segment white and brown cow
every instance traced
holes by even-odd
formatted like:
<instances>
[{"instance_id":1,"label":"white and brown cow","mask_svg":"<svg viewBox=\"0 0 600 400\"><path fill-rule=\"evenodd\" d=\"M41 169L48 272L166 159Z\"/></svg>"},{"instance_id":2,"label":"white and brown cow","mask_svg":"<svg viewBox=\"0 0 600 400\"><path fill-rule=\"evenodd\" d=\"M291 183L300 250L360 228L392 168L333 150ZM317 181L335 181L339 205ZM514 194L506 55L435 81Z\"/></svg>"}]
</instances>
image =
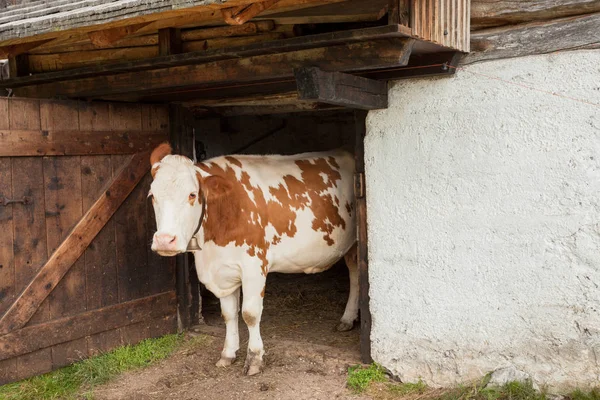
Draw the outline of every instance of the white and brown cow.
<instances>
[{"instance_id":1,"label":"white and brown cow","mask_svg":"<svg viewBox=\"0 0 600 400\"><path fill-rule=\"evenodd\" d=\"M350 295L338 330L350 330L358 315L358 282L355 247L356 235L355 230L353 182L354 160L352 155L343 151L289 155L252 156L246 155L218 157L195 165L188 157L172 155L169 144L162 144L153 151L151 158L153 181L150 190L158 228L153 238L152 250L164 256L170 256L185 252L194 235L202 249L193 251L199 280L220 299L222 312L226 325L225 344L217 366L228 366L234 361L239 345L238 320L240 287L243 291L242 316L249 329L249 343L244 371L250 376L262 370L264 350L259 328L263 306L266 279L269 272L295 273L317 273L328 269L345 255L350 274ZM202 206L205 201L205 214Z\"/></svg>"}]
</instances>

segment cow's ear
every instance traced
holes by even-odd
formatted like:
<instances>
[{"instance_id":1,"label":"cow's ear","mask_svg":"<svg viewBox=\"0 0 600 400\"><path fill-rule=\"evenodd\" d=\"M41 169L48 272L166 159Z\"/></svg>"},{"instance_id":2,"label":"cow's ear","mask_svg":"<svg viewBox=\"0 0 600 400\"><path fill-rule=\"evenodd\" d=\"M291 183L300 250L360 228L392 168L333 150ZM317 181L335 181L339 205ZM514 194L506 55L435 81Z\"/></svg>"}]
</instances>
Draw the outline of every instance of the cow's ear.
<instances>
[{"instance_id":1,"label":"cow's ear","mask_svg":"<svg viewBox=\"0 0 600 400\"><path fill-rule=\"evenodd\" d=\"M164 142L155 148L152 152L150 156L150 164L153 165L156 163L160 162L164 157L171 154L172 153L172 149L169 143L168 142Z\"/></svg>"},{"instance_id":2,"label":"cow's ear","mask_svg":"<svg viewBox=\"0 0 600 400\"><path fill-rule=\"evenodd\" d=\"M227 194L231 192L233 188L232 183L220 176L210 176L206 178L203 178L201 184L204 191L205 191L208 198L217 198Z\"/></svg>"}]
</instances>

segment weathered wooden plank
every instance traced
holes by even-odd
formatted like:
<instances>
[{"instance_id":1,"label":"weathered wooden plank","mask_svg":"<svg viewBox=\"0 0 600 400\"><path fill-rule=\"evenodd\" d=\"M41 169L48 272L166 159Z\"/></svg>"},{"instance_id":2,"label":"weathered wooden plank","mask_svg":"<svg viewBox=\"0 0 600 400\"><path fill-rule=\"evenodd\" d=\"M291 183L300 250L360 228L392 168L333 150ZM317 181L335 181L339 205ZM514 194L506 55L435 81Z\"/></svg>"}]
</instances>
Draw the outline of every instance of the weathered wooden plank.
<instances>
[{"instance_id":1,"label":"weathered wooden plank","mask_svg":"<svg viewBox=\"0 0 600 400\"><path fill-rule=\"evenodd\" d=\"M481 28L530 22L537 20L550 20L570 16L587 14L600 12L600 2L597 0L532 0L515 2L508 0L471 0L471 25L473 30L483 29Z\"/></svg>"},{"instance_id":2,"label":"weathered wooden plank","mask_svg":"<svg viewBox=\"0 0 600 400\"><path fill-rule=\"evenodd\" d=\"M48 257L53 254L81 218L83 213L82 207L81 166L80 157L76 156L68 157L44 157L43 161L45 196L45 208ZM84 259L80 258L71 267L54 289L47 299L50 309L50 318L53 319L81 312L86 309L86 303L80 300L85 298L85 266Z\"/></svg>"},{"instance_id":3,"label":"weathered wooden plank","mask_svg":"<svg viewBox=\"0 0 600 400\"><path fill-rule=\"evenodd\" d=\"M118 303L118 288L117 279L114 222L111 218L90 244L84 253L86 269L86 304L89 311ZM81 165L83 197L83 207L86 211L100 195L112 178L112 167L110 154L100 156L83 156ZM80 129L93 132L98 131L107 131L111 130L109 105L105 103L82 103L79 106ZM87 338L88 355L94 355L111 350L121 344L120 329L98 333Z\"/></svg>"},{"instance_id":4,"label":"weathered wooden plank","mask_svg":"<svg viewBox=\"0 0 600 400\"><path fill-rule=\"evenodd\" d=\"M367 77L371 79L384 80L394 80L425 76L443 76L455 74L457 65L464 56L461 52L443 52L445 53L422 54L413 55L410 60L407 66L398 68L377 70L378 71L370 71L359 75Z\"/></svg>"},{"instance_id":5,"label":"weathered wooden plank","mask_svg":"<svg viewBox=\"0 0 600 400\"><path fill-rule=\"evenodd\" d=\"M217 49L249 45L256 43L268 42L282 39L285 37L284 34L276 32L267 33L250 36L233 37L225 38L218 38L196 41L187 41L182 44L184 52L196 52L209 51Z\"/></svg>"},{"instance_id":6,"label":"weathered wooden plank","mask_svg":"<svg viewBox=\"0 0 600 400\"><path fill-rule=\"evenodd\" d=\"M16 359L17 363L16 375L18 379L23 379L32 376L40 375L51 371L52 369L51 349L46 348L22 355Z\"/></svg>"},{"instance_id":7,"label":"weathered wooden plank","mask_svg":"<svg viewBox=\"0 0 600 400\"><path fill-rule=\"evenodd\" d=\"M410 20L413 36L444 46L447 50L451 49L463 52L469 52L470 19L467 16L469 0L428 0L414 3L411 12Z\"/></svg>"},{"instance_id":8,"label":"weathered wooden plank","mask_svg":"<svg viewBox=\"0 0 600 400\"><path fill-rule=\"evenodd\" d=\"M82 196L80 162L80 156L72 157L43 157L44 200L45 209L48 257L50 257L82 216ZM50 314L49 320L79 313L86 309L85 302L80 300L85 297L86 286L84 258L80 258L72 266L45 301L48 305ZM56 101L42 101L40 107L41 130L45 131L64 130L78 132L79 128L79 114L76 104ZM51 349L53 368L61 367L69 364L69 360L75 357L87 354L87 341L80 340L68 343L64 343Z\"/></svg>"},{"instance_id":9,"label":"weathered wooden plank","mask_svg":"<svg viewBox=\"0 0 600 400\"><path fill-rule=\"evenodd\" d=\"M134 92L142 93L178 87L222 85L226 84L288 78L293 77L293 69L307 65L316 66L326 70L343 71L353 71L407 65L413 44L413 39L387 39L321 48L294 51L277 54L258 56L235 60L226 60L197 65L190 65L129 73L124 73L112 76L102 76L55 83L51 83L20 89L20 95L41 97L59 95L85 97L97 97Z\"/></svg>"},{"instance_id":10,"label":"weathered wooden plank","mask_svg":"<svg viewBox=\"0 0 600 400\"><path fill-rule=\"evenodd\" d=\"M529 55L550 53L558 51L587 48L600 48L600 13L559 19L483 30L474 32L471 38L472 52L462 60L462 64L468 64L479 61Z\"/></svg>"},{"instance_id":11,"label":"weathered wooden plank","mask_svg":"<svg viewBox=\"0 0 600 400\"><path fill-rule=\"evenodd\" d=\"M125 344L133 345L145 339L159 337L167 334L176 332L176 315L172 314L146 321L133 325L129 325L121 329L123 342Z\"/></svg>"},{"instance_id":12,"label":"weathered wooden plank","mask_svg":"<svg viewBox=\"0 0 600 400\"><path fill-rule=\"evenodd\" d=\"M233 37L253 35L273 30L275 26L274 22L269 20L263 21L251 22L240 25L217 27L213 28L193 29L182 31L181 38L184 41L190 41L203 40L217 38Z\"/></svg>"},{"instance_id":13,"label":"weathered wooden plank","mask_svg":"<svg viewBox=\"0 0 600 400\"><path fill-rule=\"evenodd\" d=\"M327 72L315 67L307 67L295 69L295 77L298 90L298 96L299 100L324 103L339 106L368 110L387 108L388 103L387 92L387 82L379 81L343 73L335 72Z\"/></svg>"},{"instance_id":14,"label":"weathered wooden plank","mask_svg":"<svg viewBox=\"0 0 600 400\"><path fill-rule=\"evenodd\" d=\"M35 130L0 130L0 157L7 156L45 156L60 155L65 156L115 154L129 154L150 150L160 143L161 138L153 132L141 131L129 131L121 130L117 132L111 131L57 131Z\"/></svg>"},{"instance_id":15,"label":"weathered wooden plank","mask_svg":"<svg viewBox=\"0 0 600 400\"><path fill-rule=\"evenodd\" d=\"M15 271L16 293L20 292L37 272L47 258L45 224L43 199L44 195L42 178L42 159L26 157L21 159L14 159L12 163L12 190L14 198L22 198L27 196L33 199L33 203L26 206L12 206L13 212ZM10 129L40 129L40 106L38 100L10 99L8 105ZM46 320L49 317L47 303L37 311L32 319L32 323Z\"/></svg>"},{"instance_id":16,"label":"weathered wooden plank","mask_svg":"<svg viewBox=\"0 0 600 400\"><path fill-rule=\"evenodd\" d=\"M63 80L67 80L140 70L170 67L191 64L197 64L220 60L245 57L319 47L341 44L345 44L382 38L403 37L410 37L411 30L398 24L385 26L324 33L269 42L257 43L245 46L202 52L189 53L157 58L149 60L142 60L116 64L81 68L73 71L59 71L0 81L0 88L13 88Z\"/></svg>"},{"instance_id":17,"label":"weathered wooden plank","mask_svg":"<svg viewBox=\"0 0 600 400\"><path fill-rule=\"evenodd\" d=\"M0 385L4 385L4 384L18 380L17 369L17 359L15 358L0 361Z\"/></svg>"},{"instance_id":18,"label":"weathered wooden plank","mask_svg":"<svg viewBox=\"0 0 600 400\"><path fill-rule=\"evenodd\" d=\"M88 354L90 357L93 356L110 351L111 350L122 345L121 334L121 328L116 329L91 335L87 338L88 344Z\"/></svg>"},{"instance_id":19,"label":"weathered wooden plank","mask_svg":"<svg viewBox=\"0 0 600 400\"><path fill-rule=\"evenodd\" d=\"M0 207L0 240L0 315L2 315L16 296L15 279L15 272L13 246L14 239L13 232L13 206ZM12 163L10 158L0 158L0 197L12 199ZM9 129L8 99L0 99L0 129ZM0 383L4 380L2 373L0 371Z\"/></svg>"},{"instance_id":20,"label":"weathered wooden plank","mask_svg":"<svg viewBox=\"0 0 600 400\"><path fill-rule=\"evenodd\" d=\"M147 188L147 179L145 175L133 191L115 214L114 219L116 233L115 242L119 301L126 301L144 296L149 294L149 278L147 272L147 248L143 246L131 246L130 243L148 243L146 236L146 210L148 186ZM112 130L129 129L141 130L143 126L142 119L142 109L141 105L111 104L110 109L110 122ZM119 156L112 156L113 168L119 165Z\"/></svg>"},{"instance_id":21,"label":"weathered wooden plank","mask_svg":"<svg viewBox=\"0 0 600 400\"><path fill-rule=\"evenodd\" d=\"M156 295L128 302L121 303L96 310L89 311L76 315L53 320L42 324L17 330L0 337L0 360L2 360L59 344L76 340L95 334L138 323L175 314L176 308L176 298L174 290Z\"/></svg>"},{"instance_id":22,"label":"weathered wooden plank","mask_svg":"<svg viewBox=\"0 0 600 400\"><path fill-rule=\"evenodd\" d=\"M88 35L92 44L98 47L103 47L108 46L126 37L131 35L140 29L149 24L149 22L146 22L138 24L134 24L124 27L111 28L97 31L89 32Z\"/></svg>"},{"instance_id":23,"label":"weathered wooden plank","mask_svg":"<svg viewBox=\"0 0 600 400\"><path fill-rule=\"evenodd\" d=\"M0 320L0 335L24 326L47 296L53 290L76 260L81 256L89 244L149 169L148 152L135 154L128 164L113 181L110 186L87 212L69 235L58 248Z\"/></svg>"},{"instance_id":24,"label":"weathered wooden plank","mask_svg":"<svg viewBox=\"0 0 600 400\"><path fill-rule=\"evenodd\" d=\"M128 60L137 60L150 58L158 56L158 46L145 46L143 47L121 48L89 51L49 54L32 54L28 55L29 71L33 73L72 69L90 65L96 65L99 63L107 63Z\"/></svg>"},{"instance_id":25,"label":"weathered wooden plank","mask_svg":"<svg viewBox=\"0 0 600 400\"><path fill-rule=\"evenodd\" d=\"M341 4L327 4L296 11L278 13L274 13L264 18L269 18L279 25L284 24L311 24L334 23L343 23L373 21L378 21L385 16L388 8L388 0L348 0Z\"/></svg>"},{"instance_id":26,"label":"weathered wooden plank","mask_svg":"<svg viewBox=\"0 0 600 400\"><path fill-rule=\"evenodd\" d=\"M151 177L149 173L143 178L114 216L116 232L115 240L119 301L127 301L149 295L151 291L148 267L148 245L149 241L146 216L147 198ZM131 243L139 244L133 247Z\"/></svg>"},{"instance_id":27,"label":"weathered wooden plank","mask_svg":"<svg viewBox=\"0 0 600 400\"><path fill-rule=\"evenodd\" d=\"M90 244L84 253L86 274L86 304L88 310L95 309L114 304L118 301L117 273L116 269L115 234L114 222L110 219ZM112 174L111 156L90 156L82 157L81 163L82 197L84 211L89 209L104 190L106 186L111 180Z\"/></svg>"},{"instance_id":28,"label":"weathered wooden plank","mask_svg":"<svg viewBox=\"0 0 600 400\"><path fill-rule=\"evenodd\" d=\"M45 40L33 41L21 44L0 47L0 58L6 59L4 58L14 57L21 54L26 53L35 48L47 43L53 39L47 39Z\"/></svg>"}]
</instances>

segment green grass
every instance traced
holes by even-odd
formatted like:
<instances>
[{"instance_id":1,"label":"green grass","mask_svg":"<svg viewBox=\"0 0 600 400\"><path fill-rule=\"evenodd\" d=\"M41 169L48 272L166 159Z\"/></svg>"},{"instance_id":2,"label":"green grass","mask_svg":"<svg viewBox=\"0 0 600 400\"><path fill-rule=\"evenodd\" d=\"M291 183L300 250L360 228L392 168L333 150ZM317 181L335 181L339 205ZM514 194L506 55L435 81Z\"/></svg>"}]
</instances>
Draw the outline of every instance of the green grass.
<instances>
[{"instance_id":1,"label":"green grass","mask_svg":"<svg viewBox=\"0 0 600 400\"><path fill-rule=\"evenodd\" d=\"M393 400L397 399L408 400L547 400L548 398L545 392L536 390L531 382L511 382L499 387L485 387L489 381L489 375L478 381L472 383L449 388L436 389L427 387L422 381L415 383L403 383L391 382L387 377L384 368L374 362L369 366L354 366L349 369L348 378L348 387L358 394L363 393L376 400ZM564 396L565 400L600 400L600 387L589 391L576 390Z\"/></svg>"},{"instance_id":2,"label":"green grass","mask_svg":"<svg viewBox=\"0 0 600 400\"><path fill-rule=\"evenodd\" d=\"M387 379L384 368L375 363L374 363L367 367L363 367L359 365L355 366L349 368L347 383L349 388L358 393L362 392L373 382L385 382Z\"/></svg>"},{"instance_id":3,"label":"green grass","mask_svg":"<svg viewBox=\"0 0 600 400\"><path fill-rule=\"evenodd\" d=\"M147 366L165 358L183 345L184 337L180 334L174 334L155 339L147 339L135 345L121 347L107 353L87 359L67 367L39 376L11 384L0 386L0 400L38 400L82 398L81 390L86 391L83 398L92 398L91 390L96 386L104 383L123 372Z\"/></svg>"}]
</instances>

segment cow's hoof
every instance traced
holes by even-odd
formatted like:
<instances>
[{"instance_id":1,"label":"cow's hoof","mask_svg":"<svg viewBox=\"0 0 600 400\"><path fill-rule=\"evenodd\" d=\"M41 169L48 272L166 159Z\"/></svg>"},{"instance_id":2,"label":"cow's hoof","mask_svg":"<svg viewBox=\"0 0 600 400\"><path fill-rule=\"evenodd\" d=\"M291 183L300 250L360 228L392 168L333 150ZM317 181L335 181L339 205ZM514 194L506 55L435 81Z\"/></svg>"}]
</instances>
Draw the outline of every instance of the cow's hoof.
<instances>
[{"instance_id":1,"label":"cow's hoof","mask_svg":"<svg viewBox=\"0 0 600 400\"><path fill-rule=\"evenodd\" d=\"M223 357L221 357L219 361L216 364L217 367L227 367L231 365L235 360L235 358Z\"/></svg>"},{"instance_id":2,"label":"cow's hoof","mask_svg":"<svg viewBox=\"0 0 600 400\"><path fill-rule=\"evenodd\" d=\"M246 375L251 376L256 375L262 372L262 366L253 365L249 367L246 372Z\"/></svg>"},{"instance_id":3,"label":"cow's hoof","mask_svg":"<svg viewBox=\"0 0 600 400\"><path fill-rule=\"evenodd\" d=\"M260 354L252 351L248 351L243 371L245 375L252 376L258 374L262 371L263 367L263 362L262 358Z\"/></svg>"},{"instance_id":4,"label":"cow's hoof","mask_svg":"<svg viewBox=\"0 0 600 400\"><path fill-rule=\"evenodd\" d=\"M342 332L344 332L352 330L354 326L353 322L349 323L347 322L341 321L339 325L337 327L337 331Z\"/></svg>"}]
</instances>

